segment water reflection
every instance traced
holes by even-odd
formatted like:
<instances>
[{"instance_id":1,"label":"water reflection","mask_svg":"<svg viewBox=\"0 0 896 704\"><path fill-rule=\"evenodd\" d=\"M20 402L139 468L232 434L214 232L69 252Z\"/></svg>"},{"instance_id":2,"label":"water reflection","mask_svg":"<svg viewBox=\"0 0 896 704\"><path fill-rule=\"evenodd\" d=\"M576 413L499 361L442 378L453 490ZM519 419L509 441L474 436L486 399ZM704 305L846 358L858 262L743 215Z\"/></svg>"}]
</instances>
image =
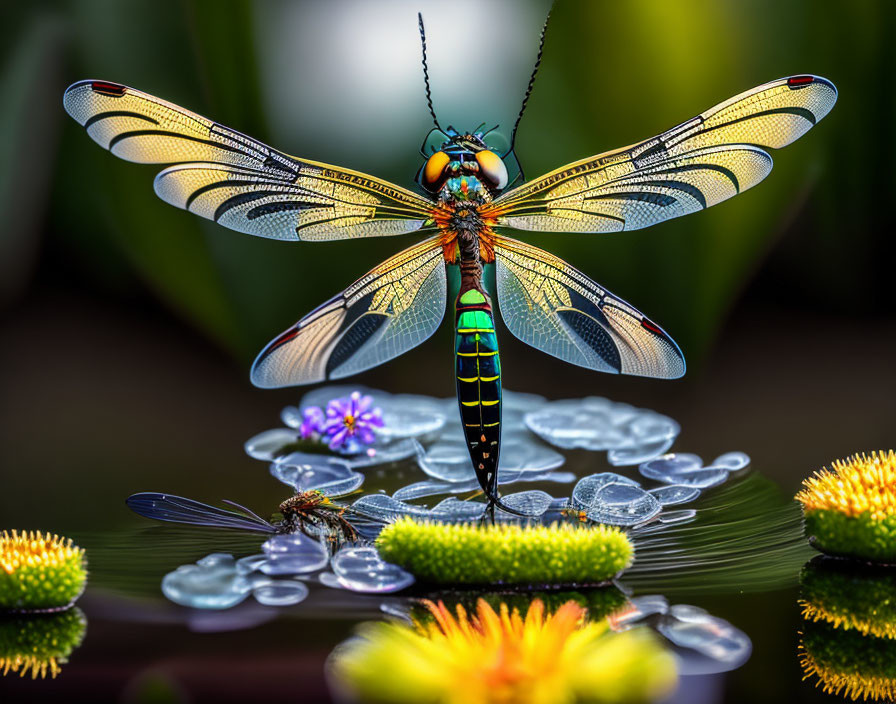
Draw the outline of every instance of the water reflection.
<instances>
[{"instance_id":1,"label":"water reflection","mask_svg":"<svg viewBox=\"0 0 896 704\"><path fill-rule=\"evenodd\" d=\"M531 599L525 609L500 601L496 607L481 597L472 610L455 603L425 601L412 622L384 621L362 624L354 637L337 648L328 662L328 680L337 701L423 702L467 702L474 704L509 702L633 702L658 700L675 688L677 677L674 658L649 629L638 628L623 632L613 632L605 619L588 617L588 610L575 599L548 605L539 598Z\"/></svg>"},{"instance_id":2,"label":"water reflection","mask_svg":"<svg viewBox=\"0 0 896 704\"><path fill-rule=\"evenodd\" d=\"M609 637L634 633L637 643L650 642L672 661L676 677L727 672L741 666L751 655L750 639L734 625L682 599L681 594L763 590L792 584L809 551L800 537L800 510L757 472L743 452L728 452L706 462L692 453L667 454L680 429L672 420L653 412L592 398L550 403L539 397L507 393L507 412L517 423L506 435L499 474L504 502L527 515L524 519L497 510L490 516L471 472L452 400L396 396L372 391L390 431L364 452L340 456L303 444L296 424L307 404L325 404L328 395L347 393L345 387L319 390L282 414L285 427L265 432L246 443L246 451L292 493L269 519L235 503L224 508L167 494L147 493L133 496L127 504L142 516L210 528L206 538L174 528L149 530L125 542L129 561L139 563L138 575L112 568L119 553L97 540L92 553L97 580L127 593L158 593L160 577L165 598L185 608L165 612L195 630L252 628L287 608L297 617L313 619L323 613L364 620L376 609L390 621L420 623L431 616L420 600L443 601L452 612L477 613L480 598L500 617L502 606L523 618L537 596L547 618L570 601ZM406 571L381 559L374 543L383 526L407 516L434 522L465 523L488 521L526 525L565 523L587 530L599 523L614 524L624 530L636 547L633 567L605 589L564 591L510 584L490 593L449 590L435 592ZM572 413L588 419L560 433L561 421ZM629 651L631 666L638 665L638 647ZM641 664L646 679L659 667ZM636 460L633 469L620 468L622 461Z\"/></svg>"},{"instance_id":3,"label":"water reflection","mask_svg":"<svg viewBox=\"0 0 896 704\"><path fill-rule=\"evenodd\" d=\"M367 701L459 701L447 688L447 682L471 684L463 689L464 702L597 701L652 701L670 694L678 677L722 673L738 668L748 660L753 646L741 630L695 606L671 605L660 594L632 597L616 585L584 591L501 592L453 591L436 592L423 599L413 599L400 606L391 602L383 609L393 621L362 624L356 636L337 648L331 657L328 675L335 697ZM563 633L552 627L552 617L576 615Z\"/></svg>"},{"instance_id":4,"label":"water reflection","mask_svg":"<svg viewBox=\"0 0 896 704\"><path fill-rule=\"evenodd\" d=\"M5 676L16 674L21 677L44 678L48 675L52 678L56 677L73 652L80 646L85 636L87 621L81 609L74 607L65 611L56 613L19 615L0 615L0 674Z\"/></svg>"},{"instance_id":5,"label":"water reflection","mask_svg":"<svg viewBox=\"0 0 896 704\"><path fill-rule=\"evenodd\" d=\"M896 696L896 576L891 569L875 567L848 560L819 556L807 563L800 576L802 617L800 649L800 660L806 679L813 679L825 692L855 699L866 699L892 701Z\"/></svg>"},{"instance_id":6,"label":"water reflection","mask_svg":"<svg viewBox=\"0 0 896 704\"><path fill-rule=\"evenodd\" d=\"M234 511L167 494L143 493L128 498L128 505L143 516L165 521L277 534L256 554L238 560L229 553L212 554L167 574L163 593L177 603L198 608L230 608L252 594L263 603L293 604L307 597L293 580L307 574L328 587L368 593L397 592L413 584L413 576L379 558L373 543L383 526L403 517L456 524L483 520L548 525L557 522L616 525L625 529L636 545L637 561L625 580L636 589L656 587L669 594L682 584L712 591L734 587L767 588L789 583L806 554L799 538L799 513L766 480L746 469L750 458L742 452L727 452L706 465L696 454L678 453L643 459L637 468L641 478L606 471L582 476L567 493L534 489L504 493L504 502L528 516L522 519L500 511L488 514L463 445L457 445L463 433L453 411L453 399L393 395L365 389L383 413L385 435L371 448L353 455L309 453L299 430L306 409L326 406L328 398L349 393L348 387L326 387L307 394L300 407L287 407L281 416L287 427L263 433L245 444L249 455L268 463L271 475L298 492L281 505L270 521L231 501ZM539 437L561 447L628 450L643 456L647 446L676 437L680 428L672 420L653 412L593 397L551 403L538 396L506 392L507 414L520 422L505 438L498 478L504 486L523 481L568 481L576 475L559 471L567 457L540 443ZM416 480L388 494L370 483L385 476L392 474ZM363 486L368 490L349 504L344 497ZM364 567L339 570L342 563ZM415 472L430 478L417 482ZM271 584L272 578L293 583ZM302 533L307 539L284 537Z\"/></svg>"}]
</instances>

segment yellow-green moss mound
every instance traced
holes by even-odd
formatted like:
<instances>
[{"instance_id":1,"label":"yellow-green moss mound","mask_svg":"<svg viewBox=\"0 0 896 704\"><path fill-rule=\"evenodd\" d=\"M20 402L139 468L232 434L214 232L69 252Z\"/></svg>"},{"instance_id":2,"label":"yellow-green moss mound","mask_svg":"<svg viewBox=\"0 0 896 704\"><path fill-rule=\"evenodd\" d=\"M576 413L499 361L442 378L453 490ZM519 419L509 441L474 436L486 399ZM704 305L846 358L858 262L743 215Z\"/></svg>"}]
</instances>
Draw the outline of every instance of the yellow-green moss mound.
<instances>
[{"instance_id":1,"label":"yellow-green moss mound","mask_svg":"<svg viewBox=\"0 0 896 704\"><path fill-rule=\"evenodd\" d=\"M625 534L617 528L605 526L590 527L561 524L542 526L451 524L420 522L405 518L385 527L377 540L377 547L383 559L406 569L421 581L439 584L472 584L586 585L606 582L631 565L635 550Z\"/></svg>"},{"instance_id":2,"label":"yellow-green moss mound","mask_svg":"<svg viewBox=\"0 0 896 704\"><path fill-rule=\"evenodd\" d=\"M71 541L55 535L43 534L39 531L19 532L13 530L0 532L0 611L35 611L67 608L80 596L86 583L87 572L83 550L73 545Z\"/></svg>"},{"instance_id":3,"label":"yellow-green moss mound","mask_svg":"<svg viewBox=\"0 0 896 704\"><path fill-rule=\"evenodd\" d=\"M853 557L868 561L889 564L896 563L896 453L890 451L861 454L834 462L831 469L823 469L804 481L804 487L795 497L803 506L805 520L805 531L815 547L828 554Z\"/></svg>"}]
</instances>

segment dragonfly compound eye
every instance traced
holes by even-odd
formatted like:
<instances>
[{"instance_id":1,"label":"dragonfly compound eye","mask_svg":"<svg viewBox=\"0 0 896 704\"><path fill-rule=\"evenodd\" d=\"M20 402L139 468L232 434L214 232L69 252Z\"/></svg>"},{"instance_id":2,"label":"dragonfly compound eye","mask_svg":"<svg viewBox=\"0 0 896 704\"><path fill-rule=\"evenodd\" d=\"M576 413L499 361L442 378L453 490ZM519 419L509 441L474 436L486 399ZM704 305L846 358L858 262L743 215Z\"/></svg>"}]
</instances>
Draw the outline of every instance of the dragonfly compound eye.
<instances>
[{"instance_id":1,"label":"dragonfly compound eye","mask_svg":"<svg viewBox=\"0 0 896 704\"><path fill-rule=\"evenodd\" d=\"M443 175L447 166L451 160L448 154L442 151L439 151L432 154L428 159L424 166L423 173L423 185L428 189L434 191L438 190L442 180Z\"/></svg>"},{"instance_id":2,"label":"dragonfly compound eye","mask_svg":"<svg viewBox=\"0 0 896 704\"><path fill-rule=\"evenodd\" d=\"M495 189L500 190L506 187L508 180L508 173L505 165L503 161L498 155L491 151L487 150L477 151L475 156L480 168L480 175Z\"/></svg>"}]
</instances>

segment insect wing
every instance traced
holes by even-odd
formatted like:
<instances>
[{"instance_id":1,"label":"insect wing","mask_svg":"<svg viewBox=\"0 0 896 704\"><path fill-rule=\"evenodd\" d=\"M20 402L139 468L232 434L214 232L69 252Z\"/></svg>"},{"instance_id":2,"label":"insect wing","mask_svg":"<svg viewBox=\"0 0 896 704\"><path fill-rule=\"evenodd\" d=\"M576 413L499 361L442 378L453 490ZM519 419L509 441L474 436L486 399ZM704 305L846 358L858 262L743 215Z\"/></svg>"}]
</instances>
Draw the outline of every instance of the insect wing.
<instances>
[{"instance_id":1,"label":"insect wing","mask_svg":"<svg viewBox=\"0 0 896 704\"><path fill-rule=\"evenodd\" d=\"M499 309L507 326L514 335L531 346L567 362L599 371L660 378L679 378L685 371L684 357L675 342L658 326L630 305L610 293L562 260L540 249L506 237L498 237L495 246L496 274Z\"/></svg>"},{"instance_id":2,"label":"insect wing","mask_svg":"<svg viewBox=\"0 0 896 704\"><path fill-rule=\"evenodd\" d=\"M442 247L437 238L431 238L394 256L364 276L347 289L319 307L267 345L253 364L251 379L256 386L267 388L306 384L346 377L381 364L420 344L433 334L443 318L446 304L446 274Z\"/></svg>"},{"instance_id":3,"label":"insect wing","mask_svg":"<svg viewBox=\"0 0 896 704\"><path fill-rule=\"evenodd\" d=\"M162 521L211 527L229 528L271 533L277 531L272 525L247 510L247 515L218 508L204 503L181 497L162 493L144 492L131 495L126 501L126 505L134 512L145 517Z\"/></svg>"},{"instance_id":4,"label":"insect wing","mask_svg":"<svg viewBox=\"0 0 896 704\"><path fill-rule=\"evenodd\" d=\"M254 139L166 101L119 84L91 80L74 83L64 94L64 107L98 144L124 159L140 163L175 164L156 175L155 192L167 202L243 233L276 239L311 241L397 235L425 228L435 203L410 191L368 175L283 154Z\"/></svg>"},{"instance_id":5,"label":"insect wing","mask_svg":"<svg viewBox=\"0 0 896 704\"><path fill-rule=\"evenodd\" d=\"M766 148L781 148L800 137L828 113L838 98L836 88L826 79L814 76L792 76L767 83L734 97L652 139L625 148L573 163L499 196L486 214L498 219L498 224L522 230L593 233L639 229L714 205L755 185L767 176L773 165Z\"/></svg>"}]
</instances>

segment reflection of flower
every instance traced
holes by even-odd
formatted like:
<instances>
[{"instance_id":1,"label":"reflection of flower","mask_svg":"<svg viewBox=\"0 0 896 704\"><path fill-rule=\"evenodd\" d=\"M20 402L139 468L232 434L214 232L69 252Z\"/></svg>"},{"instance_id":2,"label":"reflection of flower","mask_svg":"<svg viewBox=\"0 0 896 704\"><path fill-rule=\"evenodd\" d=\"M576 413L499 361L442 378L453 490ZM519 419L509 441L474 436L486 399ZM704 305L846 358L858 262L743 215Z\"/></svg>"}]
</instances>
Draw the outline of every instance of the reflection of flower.
<instances>
[{"instance_id":1,"label":"reflection of flower","mask_svg":"<svg viewBox=\"0 0 896 704\"><path fill-rule=\"evenodd\" d=\"M374 428L383 427L382 413L379 408L374 408L372 396L363 396L356 390L348 398L334 399L329 402L326 411L326 418L322 430L330 449L354 452L359 451L362 445L370 445L376 440Z\"/></svg>"},{"instance_id":2,"label":"reflection of flower","mask_svg":"<svg viewBox=\"0 0 896 704\"><path fill-rule=\"evenodd\" d=\"M30 674L32 679L43 678L48 674L54 679L72 651L80 645L86 629L86 620L83 614L77 607L61 613L31 615L0 619L0 674L18 673L22 678Z\"/></svg>"},{"instance_id":3,"label":"reflection of flower","mask_svg":"<svg viewBox=\"0 0 896 704\"><path fill-rule=\"evenodd\" d=\"M800 576L801 594L800 604L803 610L803 618L809 621L824 621L842 630L855 630L862 634L896 640L896 576L890 569L863 567L824 556L818 556L804 566Z\"/></svg>"},{"instance_id":4,"label":"reflection of flower","mask_svg":"<svg viewBox=\"0 0 896 704\"><path fill-rule=\"evenodd\" d=\"M84 562L84 551L65 539L55 535L44 534L39 531L18 531L0 532L0 608L16 610L38 610L66 608L80 595L86 582L86 570Z\"/></svg>"},{"instance_id":5,"label":"reflection of flower","mask_svg":"<svg viewBox=\"0 0 896 704\"><path fill-rule=\"evenodd\" d=\"M856 556L867 560L890 563L896 561L896 495L896 453L890 451L857 455L842 461L834 461L832 470L824 469L805 481L803 490L795 497L803 506L806 523L806 534L814 538L816 547L831 554Z\"/></svg>"},{"instance_id":6,"label":"reflection of flower","mask_svg":"<svg viewBox=\"0 0 896 704\"><path fill-rule=\"evenodd\" d=\"M814 676L818 678L816 685L821 686L824 692L857 700L893 701L896 696L896 640L866 636L855 630L841 630L826 622L803 621L800 649L800 660L806 678Z\"/></svg>"},{"instance_id":7,"label":"reflection of flower","mask_svg":"<svg viewBox=\"0 0 896 704\"><path fill-rule=\"evenodd\" d=\"M477 704L505 703L536 704L548 702L633 702L660 699L674 687L676 674L673 656L661 648L647 629L637 629L619 634L610 633L605 622L587 622L583 608L570 600L548 616L541 600L533 600L525 616L501 603L498 612L481 599L473 616L459 606L455 615L442 604L427 603L433 622L367 624L360 637L345 644L333 657L333 672L364 701L464 703Z\"/></svg>"}]
</instances>

